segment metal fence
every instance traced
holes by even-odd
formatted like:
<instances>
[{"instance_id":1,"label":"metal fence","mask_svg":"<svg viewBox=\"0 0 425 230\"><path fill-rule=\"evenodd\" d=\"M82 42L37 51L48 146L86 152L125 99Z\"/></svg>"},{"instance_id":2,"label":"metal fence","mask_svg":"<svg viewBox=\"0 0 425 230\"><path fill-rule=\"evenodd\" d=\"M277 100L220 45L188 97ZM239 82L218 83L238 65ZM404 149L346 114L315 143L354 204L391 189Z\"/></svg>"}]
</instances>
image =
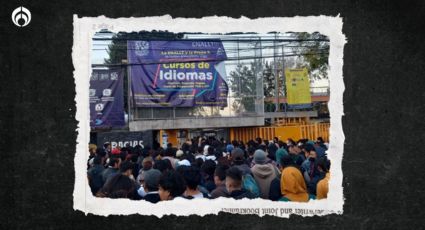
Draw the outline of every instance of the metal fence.
<instances>
[{"instance_id":1,"label":"metal fence","mask_svg":"<svg viewBox=\"0 0 425 230\"><path fill-rule=\"evenodd\" d=\"M185 39L220 39L223 43L228 59L224 63L226 73L225 80L228 86L227 107L202 107L202 106L186 108L182 107L168 107L161 108L135 107L130 104L130 120L165 119L192 118L263 116L265 111L265 99L271 95L277 99L285 97L285 83L284 68L292 68L286 64L288 57L284 54L289 52L291 48L286 47L290 42L279 39L281 35L269 35L266 38L257 34L227 35L218 35L193 34L185 36ZM311 96L325 95L329 95L329 87L311 87ZM278 102L273 102L275 108L279 108L279 112L283 110ZM275 64L270 66L270 62ZM271 107L268 103L266 107ZM264 67L269 64L268 68ZM271 74L273 79L270 79Z\"/></svg>"},{"instance_id":2,"label":"metal fence","mask_svg":"<svg viewBox=\"0 0 425 230\"><path fill-rule=\"evenodd\" d=\"M240 140L246 142L250 140L254 140L258 137L261 137L265 140L271 140L275 137L277 137L281 140L286 140L287 138L291 138L297 140L304 138L311 140L315 140L319 137L322 137L325 142L329 142L329 133L330 123L314 123L316 124L304 125L292 125L277 127L259 127L237 128L230 128L230 140Z\"/></svg>"}]
</instances>

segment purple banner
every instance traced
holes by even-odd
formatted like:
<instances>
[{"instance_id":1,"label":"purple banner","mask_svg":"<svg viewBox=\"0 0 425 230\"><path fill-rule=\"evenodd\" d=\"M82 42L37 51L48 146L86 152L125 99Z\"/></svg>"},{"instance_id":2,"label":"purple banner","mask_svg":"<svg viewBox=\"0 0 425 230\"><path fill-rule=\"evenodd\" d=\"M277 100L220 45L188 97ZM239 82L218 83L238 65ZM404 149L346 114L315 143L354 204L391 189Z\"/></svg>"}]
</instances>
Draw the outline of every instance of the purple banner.
<instances>
[{"instance_id":1,"label":"purple banner","mask_svg":"<svg viewBox=\"0 0 425 230\"><path fill-rule=\"evenodd\" d=\"M132 94L136 107L182 107L205 106L214 106L227 107L227 102L228 86L222 77L225 73L223 61L227 59L227 57L221 40L195 41L128 41L128 56L130 67Z\"/></svg>"},{"instance_id":2,"label":"purple banner","mask_svg":"<svg viewBox=\"0 0 425 230\"><path fill-rule=\"evenodd\" d=\"M120 68L118 69L93 70L90 80L90 87L89 91L90 103L90 125L92 129L118 128L125 126L124 114L123 87L124 69Z\"/></svg>"}]
</instances>

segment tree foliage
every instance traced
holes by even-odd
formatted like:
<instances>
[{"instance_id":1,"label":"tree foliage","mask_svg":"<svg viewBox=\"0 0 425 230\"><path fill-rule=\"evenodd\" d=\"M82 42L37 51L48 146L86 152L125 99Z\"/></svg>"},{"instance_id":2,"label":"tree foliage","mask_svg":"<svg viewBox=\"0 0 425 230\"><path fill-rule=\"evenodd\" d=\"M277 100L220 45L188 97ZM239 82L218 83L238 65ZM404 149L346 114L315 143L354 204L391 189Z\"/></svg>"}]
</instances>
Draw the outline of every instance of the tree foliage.
<instances>
[{"instance_id":1,"label":"tree foliage","mask_svg":"<svg viewBox=\"0 0 425 230\"><path fill-rule=\"evenodd\" d=\"M329 56L329 42L328 37L317 32L313 33L305 33L294 33L294 38L301 40L297 42L297 47L292 48L296 53L300 53L302 58L298 60L299 67L304 67L308 69L310 80L315 81L313 80L328 79L328 70L329 66L328 62Z\"/></svg>"},{"instance_id":2,"label":"tree foliage","mask_svg":"<svg viewBox=\"0 0 425 230\"><path fill-rule=\"evenodd\" d=\"M238 114L250 112L255 112L255 100L257 96L257 78L262 76L261 70L262 66L256 60L248 65L237 65L235 70L230 72L229 81L229 86L231 89L234 100L231 106L234 112Z\"/></svg>"}]
</instances>

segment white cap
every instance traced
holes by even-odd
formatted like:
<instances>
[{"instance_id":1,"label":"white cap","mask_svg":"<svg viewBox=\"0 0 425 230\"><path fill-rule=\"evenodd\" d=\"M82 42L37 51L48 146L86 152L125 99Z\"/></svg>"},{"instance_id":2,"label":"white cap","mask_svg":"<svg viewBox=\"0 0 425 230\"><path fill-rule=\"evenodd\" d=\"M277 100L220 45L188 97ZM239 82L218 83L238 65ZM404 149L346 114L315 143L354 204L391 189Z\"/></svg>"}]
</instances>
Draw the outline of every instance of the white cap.
<instances>
[{"instance_id":1,"label":"white cap","mask_svg":"<svg viewBox=\"0 0 425 230\"><path fill-rule=\"evenodd\" d=\"M178 150L176 153L176 157L180 157L185 153L181 150Z\"/></svg>"}]
</instances>

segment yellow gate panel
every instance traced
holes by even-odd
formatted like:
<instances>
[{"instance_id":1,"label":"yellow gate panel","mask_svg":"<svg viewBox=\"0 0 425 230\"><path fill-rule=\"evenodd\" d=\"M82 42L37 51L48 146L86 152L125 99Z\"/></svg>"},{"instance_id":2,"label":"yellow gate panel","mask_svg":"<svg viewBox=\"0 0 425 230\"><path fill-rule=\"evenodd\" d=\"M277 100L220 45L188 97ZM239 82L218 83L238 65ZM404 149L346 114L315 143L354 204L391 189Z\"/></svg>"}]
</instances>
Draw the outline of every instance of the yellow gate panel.
<instances>
[{"instance_id":1,"label":"yellow gate panel","mask_svg":"<svg viewBox=\"0 0 425 230\"><path fill-rule=\"evenodd\" d=\"M276 127L275 130L275 136L279 138L279 140L285 141L286 140L289 138L291 138L295 140L301 139L302 137L301 132L299 126L284 126L282 127Z\"/></svg>"},{"instance_id":2,"label":"yellow gate panel","mask_svg":"<svg viewBox=\"0 0 425 230\"><path fill-rule=\"evenodd\" d=\"M246 142L250 140L255 140L255 138L260 137L264 140L271 140L275 137L277 137L281 140L284 141L289 138L296 140L304 138L311 140L315 140L319 137L323 137L324 141L329 142L329 131L330 123L315 123L317 124L305 125L295 125L275 127L259 127L237 128L230 128L230 140L240 140Z\"/></svg>"}]
</instances>

